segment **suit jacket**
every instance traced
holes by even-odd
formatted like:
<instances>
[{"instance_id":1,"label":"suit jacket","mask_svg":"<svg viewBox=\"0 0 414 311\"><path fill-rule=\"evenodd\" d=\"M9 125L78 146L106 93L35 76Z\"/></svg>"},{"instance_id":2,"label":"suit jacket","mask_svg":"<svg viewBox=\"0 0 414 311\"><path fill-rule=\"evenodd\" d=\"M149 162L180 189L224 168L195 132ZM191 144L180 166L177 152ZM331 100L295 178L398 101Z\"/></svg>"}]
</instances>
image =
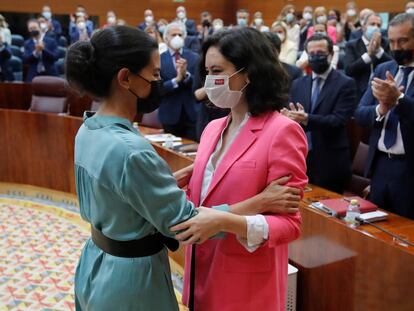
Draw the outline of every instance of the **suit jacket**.
<instances>
[{"instance_id":1,"label":"suit jacket","mask_svg":"<svg viewBox=\"0 0 414 311\"><path fill-rule=\"evenodd\" d=\"M304 129L311 132L312 152L318 164L318 174L324 174L328 175L334 170L346 177L351 171L351 161L349 151L349 141L347 133L347 124L354 112L357 105L356 88L354 80L346 76L340 72L332 69L326 80L314 109L310 113L311 105L312 81L312 76L306 76L294 81L290 91L290 102L301 103L308 114L308 122Z\"/></svg>"},{"instance_id":2,"label":"suit jacket","mask_svg":"<svg viewBox=\"0 0 414 311\"><path fill-rule=\"evenodd\" d=\"M62 28L60 22L54 19L52 19L52 23L53 29L52 29L53 31L56 36L56 40L60 40L59 39L62 34Z\"/></svg>"},{"instance_id":3,"label":"suit jacket","mask_svg":"<svg viewBox=\"0 0 414 311\"><path fill-rule=\"evenodd\" d=\"M373 63L366 64L361 57L361 56L367 52L367 49L364 42L362 38L356 40L350 41L346 44L346 50L344 62L345 64L345 71L347 75L354 78L357 84L359 98L361 98L367 88L371 74L371 64L374 70L381 63L391 60L388 40L384 38L381 41L381 45L385 51L380 59L374 56L371 57Z\"/></svg>"},{"instance_id":4,"label":"suit jacket","mask_svg":"<svg viewBox=\"0 0 414 311\"><path fill-rule=\"evenodd\" d=\"M295 80L303 76L303 71L299 68L295 66L282 62L281 62L283 67L288 74L289 78L290 84Z\"/></svg>"},{"instance_id":5,"label":"suit jacket","mask_svg":"<svg viewBox=\"0 0 414 311\"><path fill-rule=\"evenodd\" d=\"M173 79L177 76L176 71L169 50L161 54L161 77L164 81L163 86L165 95L163 97L158 112L158 116L159 120L162 124L171 125L177 124L182 113L186 113L190 120L194 122L197 120L198 108L192 90L194 74L199 62L199 56L195 53L183 47L183 52L181 57L187 60L187 70L190 75L178 84L178 88L174 88Z\"/></svg>"},{"instance_id":6,"label":"suit jacket","mask_svg":"<svg viewBox=\"0 0 414 311\"><path fill-rule=\"evenodd\" d=\"M186 19L185 24L187 32L187 35L192 36L196 36L197 34L196 26L195 21L190 19Z\"/></svg>"},{"instance_id":7,"label":"suit jacket","mask_svg":"<svg viewBox=\"0 0 414 311\"><path fill-rule=\"evenodd\" d=\"M304 49L304 45L307 39L307 34L308 30L312 25L313 27L313 22L311 21L306 24L306 25L302 30L301 28L300 36L299 51L303 51Z\"/></svg>"},{"instance_id":8,"label":"suit jacket","mask_svg":"<svg viewBox=\"0 0 414 311\"><path fill-rule=\"evenodd\" d=\"M368 126L372 128L370 137L368 159L365 174L368 176L371 171L372 165L383 126L384 119L381 121L376 121L376 113L375 109L378 104L377 100L373 96L371 88L368 87L358 106L355 113L355 120L362 126ZM406 158L410 171L411 176L414 176L414 85L411 81L407 91L405 91L405 97L401 99L395 110L399 119L402 137ZM379 65L374 72L374 76L382 79L386 79L386 72L390 71L393 76L397 75L399 65L393 60Z\"/></svg>"},{"instance_id":9,"label":"suit jacket","mask_svg":"<svg viewBox=\"0 0 414 311\"><path fill-rule=\"evenodd\" d=\"M201 46L199 38L196 36L187 36L185 39L185 47L195 53L200 54L201 50Z\"/></svg>"},{"instance_id":10,"label":"suit jacket","mask_svg":"<svg viewBox=\"0 0 414 311\"><path fill-rule=\"evenodd\" d=\"M307 182L306 169L306 138L300 126L277 112L269 112L256 117L251 117L242 129L217 167L204 201L200 203L200 196L205 168L227 122L227 118L217 119L208 124L203 133L194 164L194 169L187 192L190 200L197 206L201 205L209 207L226 203L231 204L242 201L259 193L272 181L288 174L292 175L289 185L303 189ZM269 225L269 239L253 253L248 252L238 241L234 234L227 234L222 239L211 239L196 248L195 310L200 311L222 310L265 311L279 311L285 309L287 277L288 243L299 237L300 225L300 214L293 215L266 215L266 220ZM183 301L188 303L191 251L188 247L186 255Z\"/></svg>"},{"instance_id":11,"label":"suit jacket","mask_svg":"<svg viewBox=\"0 0 414 311\"><path fill-rule=\"evenodd\" d=\"M55 63L59 57L59 52L57 46L56 40L52 38L46 36L43 38L44 48L42 52L41 58L36 57L33 53L35 50L35 43L33 39L29 39L25 41L24 46L23 62L29 65L26 80L27 82L31 82L34 77L38 75L38 65L40 60L41 60L45 69L45 73L48 75L56 76L58 75L57 71L55 67Z\"/></svg>"},{"instance_id":12,"label":"suit jacket","mask_svg":"<svg viewBox=\"0 0 414 311\"><path fill-rule=\"evenodd\" d=\"M0 52L0 66L1 70L0 77L0 81L14 81L14 75L10 65L9 61L12 56L12 53L10 48L7 43L3 43L3 48Z\"/></svg>"}]
</instances>

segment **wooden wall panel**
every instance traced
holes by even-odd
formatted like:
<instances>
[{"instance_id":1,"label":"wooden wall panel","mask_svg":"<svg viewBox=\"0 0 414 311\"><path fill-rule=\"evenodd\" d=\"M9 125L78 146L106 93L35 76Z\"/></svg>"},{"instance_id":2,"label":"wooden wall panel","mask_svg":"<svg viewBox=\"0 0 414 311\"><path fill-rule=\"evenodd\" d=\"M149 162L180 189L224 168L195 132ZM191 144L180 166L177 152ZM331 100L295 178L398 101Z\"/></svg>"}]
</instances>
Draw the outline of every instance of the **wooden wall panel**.
<instances>
[{"instance_id":1,"label":"wooden wall panel","mask_svg":"<svg viewBox=\"0 0 414 311\"><path fill-rule=\"evenodd\" d=\"M0 1L0 12L40 12L43 4L48 3L51 7L53 12L57 14L66 14L73 13L77 4L82 3L90 15L98 15L101 23L105 21L107 10L114 10L117 14L119 18L124 18L130 25L136 25L143 21L143 11L148 8L153 9L156 19L165 18L168 20L175 18L175 8L182 4L173 2L172 0L121 0L123 1L109 0L102 1L98 0L84 0L80 1L76 0L51 0L47 1L41 0L18 0L14 1L8 0ZM186 0L183 4L187 9L187 15L191 18L199 21L201 12L207 10L217 17L221 17L227 21L233 17L236 9L236 1L232 0L225 1L215 0Z\"/></svg>"}]
</instances>

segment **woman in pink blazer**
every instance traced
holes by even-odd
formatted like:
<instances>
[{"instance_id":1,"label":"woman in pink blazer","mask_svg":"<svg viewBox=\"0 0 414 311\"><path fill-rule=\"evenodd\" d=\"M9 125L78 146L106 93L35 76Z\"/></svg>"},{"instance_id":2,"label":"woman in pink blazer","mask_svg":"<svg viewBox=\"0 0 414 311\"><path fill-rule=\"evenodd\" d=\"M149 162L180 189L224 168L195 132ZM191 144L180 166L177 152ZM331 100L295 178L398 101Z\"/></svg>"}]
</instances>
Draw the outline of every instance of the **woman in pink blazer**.
<instances>
[{"instance_id":1,"label":"woman in pink blazer","mask_svg":"<svg viewBox=\"0 0 414 311\"><path fill-rule=\"evenodd\" d=\"M285 310L288 255L288 243L298 238L300 231L300 213L279 215L274 214L239 216L238 221L221 221L211 215L221 213L209 208L214 205L233 204L255 196L274 180L287 175L291 176L287 185L302 189L307 184L306 167L307 141L301 126L278 113L287 99L287 77L266 38L255 29L245 28L219 32L209 37L203 46L203 62L207 72L205 90L211 102L220 108L232 108L228 117L212 121L203 132L188 189L188 197L198 206L202 205L199 216L177 226L171 230L187 230L177 235L178 239L186 240L185 244L196 242L195 253L194 311L262 311ZM186 258L183 301L188 304L190 290L191 245L186 252ZM210 233L218 231L228 232L223 237L206 240L198 239L206 234L207 227ZM241 212L230 209L228 215Z\"/></svg>"}]
</instances>

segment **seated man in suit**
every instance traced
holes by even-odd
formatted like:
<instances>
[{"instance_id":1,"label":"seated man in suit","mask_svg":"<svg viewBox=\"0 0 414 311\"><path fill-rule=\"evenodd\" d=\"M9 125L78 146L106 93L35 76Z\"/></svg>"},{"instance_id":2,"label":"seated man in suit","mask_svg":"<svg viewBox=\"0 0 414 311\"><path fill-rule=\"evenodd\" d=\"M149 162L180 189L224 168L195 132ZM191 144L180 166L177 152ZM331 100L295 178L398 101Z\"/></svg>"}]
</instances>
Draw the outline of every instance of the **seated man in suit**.
<instances>
[{"instance_id":1,"label":"seated man in suit","mask_svg":"<svg viewBox=\"0 0 414 311\"><path fill-rule=\"evenodd\" d=\"M376 68L372 82L360 102L355 114L356 121L363 126L368 126L372 127L366 173L371 175L371 185L370 200L383 208L414 220L414 207L411 193L414 182L414 60L413 52L414 48L414 14L403 13L396 16L389 24L388 35L391 50L395 60L381 64Z\"/></svg>"},{"instance_id":2,"label":"seated man in suit","mask_svg":"<svg viewBox=\"0 0 414 311\"><path fill-rule=\"evenodd\" d=\"M40 75L49 75L56 76L58 75L55 64L59 57L59 53L55 39L48 37L42 37L39 22L35 19L30 19L27 24L29 33L31 38L25 41L24 46L23 62L29 65L26 80L27 82L31 82L34 77Z\"/></svg>"},{"instance_id":3,"label":"seated man in suit","mask_svg":"<svg viewBox=\"0 0 414 311\"><path fill-rule=\"evenodd\" d=\"M161 54L161 70L160 75L164 82L164 88L165 96L163 96L158 113L159 120L163 124L164 130L177 136L185 137L196 141L196 123L198 112L198 108L192 91L193 77L199 61L199 55L189 50L184 47L184 42L186 35L186 29L183 23L179 22L174 22L166 26L164 34L164 40L168 47L168 50Z\"/></svg>"},{"instance_id":4,"label":"seated man in suit","mask_svg":"<svg viewBox=\"0 0 414 311\"><path fill-rule=\"evenodd\" d=\"M10 67L9 62L10 59L12 55L11 50L7 43L2 41L4 40L0 34L0 82L7 81L14 81L14 76L13 72Z\"/></svg>"},{"instance_id":5,"label":"seated man in suit","mask_svg":"<svg viewBox=\"0 0 414 311\"><path fill-rule=\"evenodd\" d=\"M146 9L144 12L144 22L140 23L138 26L139 29L144 30L148 27L151 26L156 25L155 23L153 11L149 9Z\"/></svg>"},{"instance_id":6,"label":"seated man in suit","mask_svg":"<svg viewBox=\"0 0 414 311\"><path fill-rule=\"evenodd\" d=\"M180 21L185 24L188 37L189 36L197 36L197 33L195 21L190 19L187 19L186 12L186 10L184 6L178 6L176 10L177 17L177 21Z\"/></svg>"},{"instance_id":7,"label":"seated man in suit","mask_svg":"<svg viewBox=\"0 0 414 311\"><path fill-rule=\"evenodd\" d=\"M289 79L290 84L295 80L303 76L303 71L299 68L295 66L285 63L281 61L281 63L286 72L288 73ZM277 54L281 53L280 52L282 42L277 34L272 32L265 32L264 35L268 38Z\"/></svg>"},{"instance_id":8,"label":"seated man in suit","mask_svg":"<svg viewBox=\"0 0 414 311\"><path fill-rule=\"evenodd\" d=\"M307 134L309 151L307 159L309 182L339 193L342 193L351 176L351 161L349 147L349 143L346 126L348 121L352 116L357 104L355 81L330 66L333 55L333 41L326 35L315 34L306 41L305 49L309 56L309 62L312 69L312 75L303 77L293 81L290 91L290 110L283 108L282 113L301 124Z\"/></svg>"},{"instance_id":9,"label":"seated man in suit","mask_svg":"<svg viewBox=\"0 0 414 311\"><path fill-rule=\"evenodd\" d=\"M377 14L373 13L366 16L362 26L363 32L363 36L359 39L351 41L346 44L345 62L345 71L347 75L354 78L357 84L359 94L358 99L360 99L365 92L371 75L377 66L381 63L391 60L391 56L389 54L389 47L388 40L382 37L380 30L382 23L381 17Z\"/></svg>"}]
</instances>

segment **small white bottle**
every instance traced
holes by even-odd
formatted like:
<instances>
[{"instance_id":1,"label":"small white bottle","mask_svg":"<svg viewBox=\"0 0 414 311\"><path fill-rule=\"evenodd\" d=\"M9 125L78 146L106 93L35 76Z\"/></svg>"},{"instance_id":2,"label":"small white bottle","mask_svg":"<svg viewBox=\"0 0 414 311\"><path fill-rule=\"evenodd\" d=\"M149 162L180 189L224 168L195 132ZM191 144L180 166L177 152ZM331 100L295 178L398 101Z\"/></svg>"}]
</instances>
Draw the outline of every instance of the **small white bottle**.
<instances>
[{"instance_id":1,"label":"small white bottle","mask_svg":"<svg viewBox=\"0 0 414 311\"><path fill-rule=\"evenodd\" d=\"M167 134L165 138L165 140L164 147L172 149L174 146L173 139L173 135L169 134Z\"/></svg>"},{"instance_id":2,"label":"small white bottle","mask_svg":"<svg viewBox=\"0 0 414 311\"><path fill-rule=\"evenodd\" d=\"M349 204L347 210L346 215L344 219L348 225L349 226L353 228L355 228L358 226L359 222L357 219L360 215L359 203L358 202L356 199L352 199Z\"/></svg>"}]
</instances>

